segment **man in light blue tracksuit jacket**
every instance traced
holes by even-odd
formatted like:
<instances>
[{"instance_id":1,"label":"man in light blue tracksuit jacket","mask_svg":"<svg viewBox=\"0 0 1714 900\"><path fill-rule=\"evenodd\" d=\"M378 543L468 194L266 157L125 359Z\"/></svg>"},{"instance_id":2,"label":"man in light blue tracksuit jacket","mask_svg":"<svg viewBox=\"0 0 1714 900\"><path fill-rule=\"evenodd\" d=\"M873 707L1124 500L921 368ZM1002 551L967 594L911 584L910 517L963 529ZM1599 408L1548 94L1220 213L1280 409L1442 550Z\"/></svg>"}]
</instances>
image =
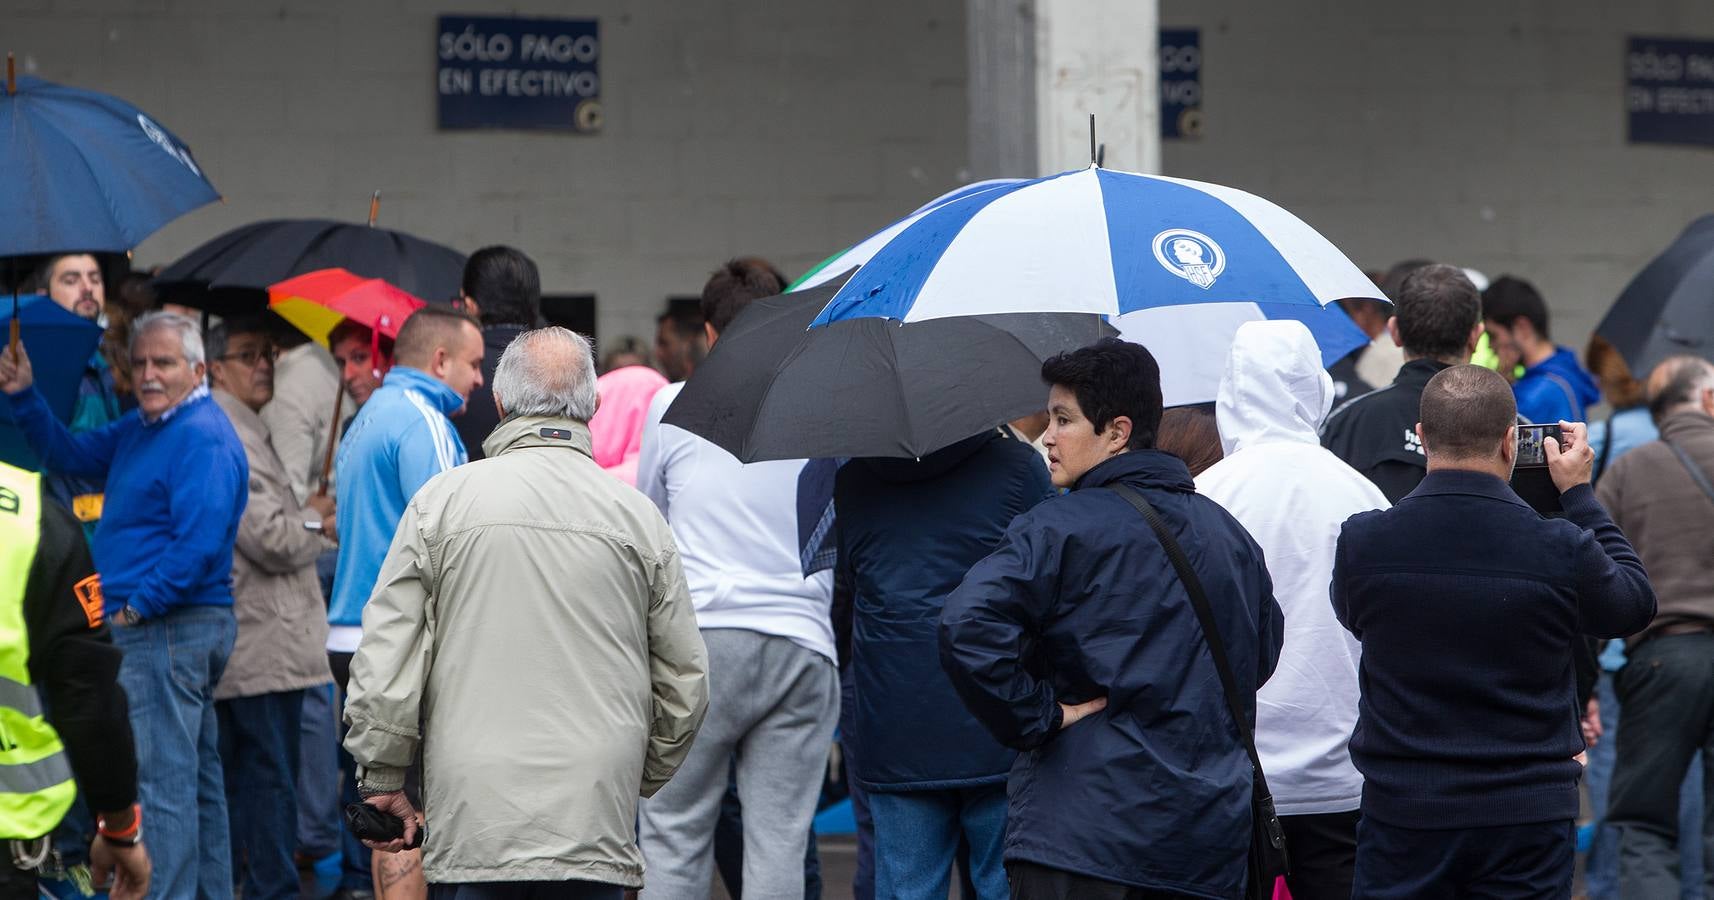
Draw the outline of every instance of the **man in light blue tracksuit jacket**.
<instances>
[{"instance_id":1,"label":"man in light blue tracksuit jacket","mask_svg":"<svg viewBox=\"0 0 1714 900\"><path fill-rule=\"evenodd\" d=\"M338 560L329 612L330 629L327 647L343 704L351 658L361 639L362 614L407 504L424 482L467 460L467 451L448 417L461 414L471 391L482 383L483 338L477 323L462 313L433 305L416 311L401 328L394 345L394 363L381 385L361 408L342 440L336 460ZM371 853L346 832L342 837L344 865L340 887L345 891L368 891L371 885ZM347 802L356 802L355 764L341 747L340 760Z\"/></svg>"}]
</instances>

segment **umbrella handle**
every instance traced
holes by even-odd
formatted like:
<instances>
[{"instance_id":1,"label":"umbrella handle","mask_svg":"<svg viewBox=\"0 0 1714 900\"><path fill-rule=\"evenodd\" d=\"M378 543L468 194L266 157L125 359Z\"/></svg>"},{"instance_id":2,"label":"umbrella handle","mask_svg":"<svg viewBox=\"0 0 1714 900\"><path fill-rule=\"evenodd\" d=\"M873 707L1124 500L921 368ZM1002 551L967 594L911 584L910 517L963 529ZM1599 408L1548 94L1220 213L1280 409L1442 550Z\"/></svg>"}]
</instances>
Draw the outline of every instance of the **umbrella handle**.
<instances>
[{"instance_id":1,"label":"umbrella handle","mask_svg":"<svg viewBox=\"0 0 1714 900\"><path fill-rule=\"evenodd\" d=\"M327 496L329 479L332 469L336 441L339 434L343 398L345 394L345 387L341 381L336 388L336 401L321 472L320 485L316 496Z\"/></svg>"},{"instance_id":2,"label":"umbrella handle","mask_svg":"<svg viewBox=\"0 0 1714 900\"><path fill-rule=\"evenodd\" d=\"M18 357L20 341L20 323L15 310L14 315L9 324L9 339L8 346L9 350L15 361Z\"/></svg>"}]
</instances>

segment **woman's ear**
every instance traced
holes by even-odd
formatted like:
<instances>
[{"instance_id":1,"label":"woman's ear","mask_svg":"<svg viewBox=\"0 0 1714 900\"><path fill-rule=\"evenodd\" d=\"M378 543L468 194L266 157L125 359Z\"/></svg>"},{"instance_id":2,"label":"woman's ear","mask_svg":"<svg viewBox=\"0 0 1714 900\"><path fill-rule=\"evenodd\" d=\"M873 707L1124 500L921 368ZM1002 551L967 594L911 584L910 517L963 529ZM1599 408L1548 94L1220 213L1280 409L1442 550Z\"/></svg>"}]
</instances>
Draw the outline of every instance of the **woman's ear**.
<instances>
[{"instance_id":1,"label":"woman's ear","mask_svg":"<svg viewBox=\"0 0 1714 900\"><path fill-rule=\"evenodd\" d=\"M1128 416L1116 416L1109 422L1106 432L1109 452L1114 454L1125 451L1129 445L1133 429L1133 422Z\"/></svg>"}]
</instances>

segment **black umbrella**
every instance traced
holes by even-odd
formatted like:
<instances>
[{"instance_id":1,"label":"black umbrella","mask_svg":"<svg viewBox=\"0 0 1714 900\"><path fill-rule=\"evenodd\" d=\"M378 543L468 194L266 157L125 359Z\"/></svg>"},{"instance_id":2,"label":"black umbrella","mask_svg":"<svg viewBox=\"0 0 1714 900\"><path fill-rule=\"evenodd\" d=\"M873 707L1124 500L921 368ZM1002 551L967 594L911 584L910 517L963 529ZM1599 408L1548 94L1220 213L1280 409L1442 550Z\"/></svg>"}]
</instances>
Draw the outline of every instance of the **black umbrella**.
<instances>
[{"instance_id":1,"label":"black umbrella","mask_svg":"<svg viewBox=\"0 0 1714 900\"><path fill-rule=\"evenodd\" d=\"M664 421L703 436L746 462L774 459L864 456L919 457L981 431L1045 408L1047 387L1039 379L1044 359L1116 333L1100 316L1083 313L1024 313L937 319L909 324L875 318L856 319L810 329L809 325L841 285L834 284L756 301L731 324L666 413Z\"/></svg>"},{"instance_id":2,"label":"black umbrella","mask_svg":"<svg viewBox=\"0 0 1714 900\"><path fill-rule=\"evenodd\" d=\"M1646 266L1623 291L1595 331L1613 345L1638 377L1644 379L1654 366L1671 355L1688 353L1714 359L1714 214L1692 222L1669 247Z\"/></svg>"},{"instance_id":3,"label":"black umbrella","mask_svg":"<svg viewBox=\"0 0 1714 900\"><path fill-rule=\"evenodd\" d=\"M413 295L432 301L446 302L459 294L466 255L447 247L399 232L363 224L323 220L273 220L249 224L211 239L163 270L155 279L161 300L180 303L222 316L257 312L267 307L267 286L297 275L328 268L343 268L365 277L383 279Z\"/></svg>"}]
</instances>

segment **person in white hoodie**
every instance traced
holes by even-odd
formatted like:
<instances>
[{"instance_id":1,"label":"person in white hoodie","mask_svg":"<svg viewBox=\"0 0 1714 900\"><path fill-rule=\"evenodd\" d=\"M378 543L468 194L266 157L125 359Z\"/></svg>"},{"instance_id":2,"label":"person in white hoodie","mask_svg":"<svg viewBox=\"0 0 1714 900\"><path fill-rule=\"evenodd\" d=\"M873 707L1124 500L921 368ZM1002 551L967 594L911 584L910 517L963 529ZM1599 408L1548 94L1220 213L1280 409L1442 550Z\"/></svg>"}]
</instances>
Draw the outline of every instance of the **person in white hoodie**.
<instances>
[{"instance_id":1,"label":"person in white hoodie","mask_svg":"<svg viewBox=\"0 0 1714 900\"><path fill-rule=\"evenodd\" d=\"M1257 321L1244 324L1237 332L1217 397L1216 420L1225 456L1196 479L1198 491L1226 508L1262 547L1284 617L1284 644L1275 673L1257 693L1256 745L1286 833L1292 866L1286 881L1295 900L1350 897L1363 780L1349 757L1348 742L1358 717L1360 645L1337 621L1328 595L1336 543L1344 520L1357 513L1390 506L1376 485L1320 445L1317 431L1335 399L1332 379L1321 366L1319 348L1305 325L1295 321Z\"/></svg>"}]
</instances>

